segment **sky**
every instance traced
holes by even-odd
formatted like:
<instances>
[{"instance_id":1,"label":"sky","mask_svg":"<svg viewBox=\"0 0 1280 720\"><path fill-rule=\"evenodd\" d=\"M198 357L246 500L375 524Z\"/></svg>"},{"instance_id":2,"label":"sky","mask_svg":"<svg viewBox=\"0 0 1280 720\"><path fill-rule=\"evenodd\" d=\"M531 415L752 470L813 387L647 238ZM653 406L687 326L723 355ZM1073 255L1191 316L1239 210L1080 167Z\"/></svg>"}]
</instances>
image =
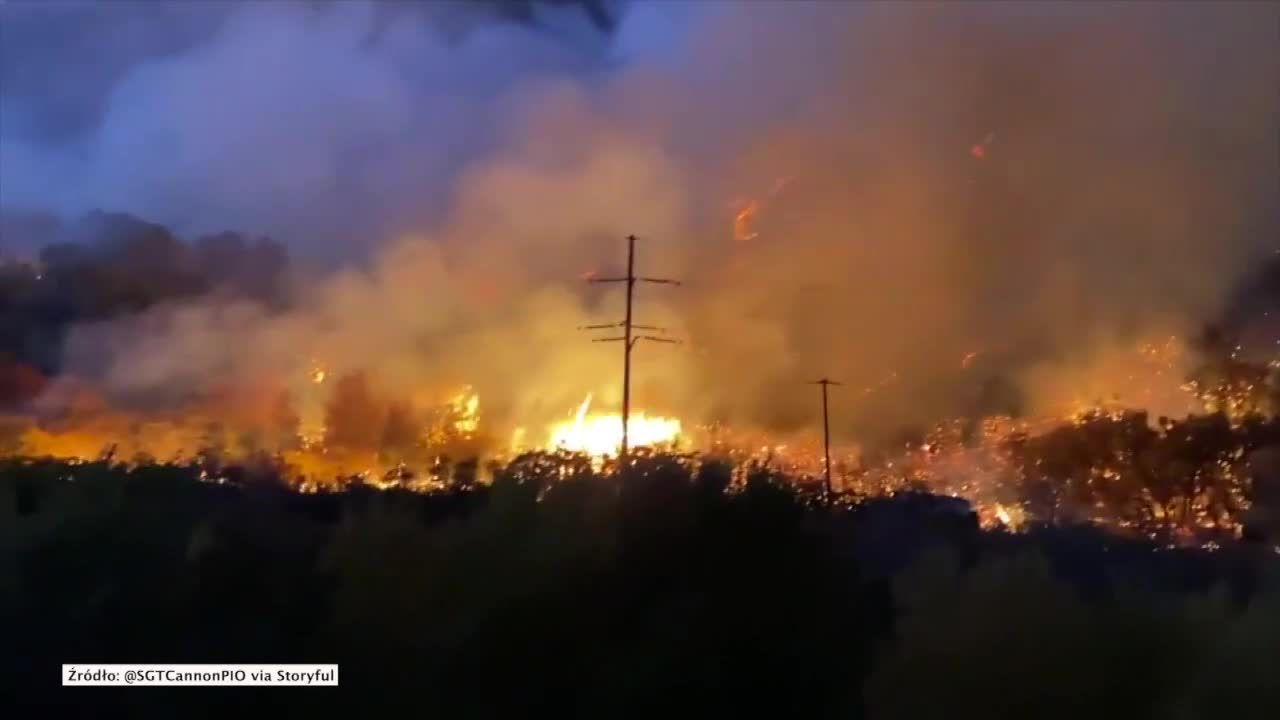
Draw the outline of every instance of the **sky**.
<instances>
[{"instance_id":1,"label":"sky","mask_svg":"<svg viewBox=\"0 0 1280 720\"><path fill-rule=\"evenodd\" d=\"M611 10L616 3L569 2L383 3L230 2L154 3L133 1L40 3L19 1L6 4L0 29L0 203L8 207L51 209L70 216L98 208L134 213L191 234L233 228L269 234L316 254L343 256L365 252L378 240L437 212L460 170L483 153L502 129L505 99L516 87L567 76L590 84L594 75L611 73L626 57L655 53L667 40L643 18L621 34L601 25L589 9ZM649 15L683 15L689 12L675 3Z\"/></svg>"},{"instance_id":2,"label":"sky","mask_svg":"<svg viewBox=\"0 0 1280 720\"><path fill-rule=\"evenodd\" d=\"M1276 200L1280 193L1280 6L1268 2L1062 3L610 2L611 24L573 3L165 3L31 4L10 0L0 14L0 206L74 214L97 207L137 214L188 235L224 229L272 235L304 258L323 258L333 269L302 290L297 312L278 318L257 309L191 305L77 333L67 359L108 360L103 382L123 390L223 384L268 374L300 379L317 355L339 370L368 369L394 393L425 384L477 384L495 414L510 421L573 409L587 391L617 401L616 357L596 352L569 328L612 319L619 297L581 288L582 272L616 269L626 233L644 238L642 270L687 279L680 293L643 296L644 315L687 340L678 352L645 348L636 373L641 403L688 415L786 429L812 421L812 402L800 383L826 374L857 388L838 422L840 434L867 434L981 405L994 380L1014 384L1032 407L1057 408L1079 387L1108 395L1134 373L1125 350L1144 339L1186 335L1220 310L1236 281L1280 247Z\"/></svg>"}]
</instances>

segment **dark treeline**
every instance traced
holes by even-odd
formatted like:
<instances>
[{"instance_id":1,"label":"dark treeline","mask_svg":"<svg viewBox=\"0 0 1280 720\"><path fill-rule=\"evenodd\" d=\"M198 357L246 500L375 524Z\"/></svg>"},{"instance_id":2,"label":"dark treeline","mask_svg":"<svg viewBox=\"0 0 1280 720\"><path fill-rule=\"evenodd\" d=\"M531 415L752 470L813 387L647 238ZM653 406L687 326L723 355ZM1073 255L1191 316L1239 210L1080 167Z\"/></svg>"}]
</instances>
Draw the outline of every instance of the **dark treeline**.
<instances>
[{"instance_id":1,"label":"dark treeline","mask_svg":"<svg viewBox=\"0 0 1280 720\"><path fill-rule=\"evenodd\" d=\"M371 717L410 712L433 717L649 717L670 715L883 718L1275 717L1280 705L1280 559L1269 544L1243 542L1215 552L1169 551L1084 529L1046 528L1019 535L982 532L962 501L910 494L835 510L763 468L734 484L727 466L649 455L613 475L598 476L584 458L529 455L498 470L492 485L476 485L464 471L455 487L430 495L352 487L341 493L306 495L289 491L268 475L228 469L223 483L200 482L200 468L10 460L0 470L0 613L6 637L0 694L48 712L82 710L139 717L215 717L256 708L293 718L349 712ZM68 662L340 662L342 687L290 691L58 688L58 666Z\"/></svg>"},{"instance_id":2,"label":"dark treeline","mask_svg":"<svg viewBox=\"0 0 1280 720\"><path fill-rule=\"evenodd\" d=\"M69 224L47 214L0 213L0 410L30 398L44 378L59 373L65 335L74 325L105 321L142 312L164 303L214 295L231 299L249 299L274 308L287 303L289 259L285 246L266 238L253 239L232 231L209 235L186 242L164 227L124 214L92 212Z\"/></svg>"}]
</instances>

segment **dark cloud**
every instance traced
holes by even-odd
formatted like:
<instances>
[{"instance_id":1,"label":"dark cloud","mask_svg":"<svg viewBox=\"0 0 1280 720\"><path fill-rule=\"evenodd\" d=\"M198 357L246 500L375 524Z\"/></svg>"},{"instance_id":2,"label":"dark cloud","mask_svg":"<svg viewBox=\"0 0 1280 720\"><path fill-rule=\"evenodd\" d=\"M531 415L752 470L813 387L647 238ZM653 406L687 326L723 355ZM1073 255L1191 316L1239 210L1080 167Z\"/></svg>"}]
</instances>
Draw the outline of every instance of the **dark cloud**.
<instances>
[{"instance_id":1,"label":"dark cloud","mask_svg":"<svg viewBox=\"0 0 1280 720\"><path fill-rule=\"evenodd\" d=\"M112 2L10 2L0 10L0 111L5 135L45 143L73 143L96 127L107 109L110 96L117 84L136 66L169 57L209 40L235 5L216 2L171 3L119 0Z\"/></svg>"},{"instance_id":2,"label":"dark cloud","mask_svg":"<svg viewBox=\"0 0 1280 720\"><path fill-rule=\"evenodd\" d=\"M4 6L0 66L0 205L50 208L70 215L100 207L139 213L193 233L234 225L272 232L320 256L359 257L382 234L430 215L459 167L483 147L501 110L491 100L518 81L540 75L580 74L599 64L618 4L593 1L431 3L225 2L159 3L124 0L109 3L15 4Z\"/></svg>"},{"instance_id":3,"label":"dark cloud","mask_svg":"<svg viewBox=\"0 0 1280 720\"><path fill-rule=\"evenodd\" d=\"M0 50L0 103L14 112L5 132L48 142L66 142L91 129L100 120L115 85L135 66L169 57L210 41L226 18L244 3L212 0L176 3L147 0L114 0L106 3L89 0L58 0L48 3L31 0L13 0L3 9ZM603 34L613 29L621 13L620 4L611 0L475 0L463 3L406 2L396 0L376 3L373 34L405 18L435 25L445 34L460 35L479 26L505 20L537 27L546 8L579 11ZM323 13L331 3L324 0L303 0L303 5L313 13Z\"/></svg>"}]
</instances>

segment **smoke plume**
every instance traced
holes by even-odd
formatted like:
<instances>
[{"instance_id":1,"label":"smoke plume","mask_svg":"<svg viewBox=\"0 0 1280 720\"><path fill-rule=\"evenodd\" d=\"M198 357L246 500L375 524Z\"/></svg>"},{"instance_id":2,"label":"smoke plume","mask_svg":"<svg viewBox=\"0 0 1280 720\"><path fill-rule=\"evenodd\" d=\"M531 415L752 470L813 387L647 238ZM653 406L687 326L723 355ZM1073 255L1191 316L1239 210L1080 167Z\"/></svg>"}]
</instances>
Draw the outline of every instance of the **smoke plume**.
<instances>
[{"instance_id":1,"label":"smoke plume","mask_svg":"<svg viewBox=\"0 0 1280 720\"><path fill-rule=\"evenodd\" d=\"M620 319L620 295L584 286L582 273L618 271L627 233L639 235L642 273L682 277L685 288L639 290L639 322L669 326L685 346L638 346L635 395L641 407L781 431L811 425L818 396L804 381L834 376L837 432L843 437L882 438L904 424L1009 405L1035 412L1113 347L1184 334L1217 311L1238 275L1271 253L1278 235L1280 8L1265 3L723 3L621 5L614 32L602 35L587 15L559 8L541 25L482 24L450 35L439 18L380 16L371 5L344 2L318 14L284 2L239 4L199 43L134 65L111 92L100 121L72 151L5 137L5 201L119 208L185 227L233 226L270 231L316 256L363 259L306 283L289 313L211 302L160 308L128 321L82 328L67 346L70 366L108 359L101 377L113 392L151 396L274 378L303 385L316 361L337 373L362 371L400 397L469 382L481 393L487 420L507 428L562 415L590 391L606 406L620 398L618 345L591 345L575 326ZM992 399L1001 382L1015 388L1012 398Z\"/></svg>"}]
</instances>

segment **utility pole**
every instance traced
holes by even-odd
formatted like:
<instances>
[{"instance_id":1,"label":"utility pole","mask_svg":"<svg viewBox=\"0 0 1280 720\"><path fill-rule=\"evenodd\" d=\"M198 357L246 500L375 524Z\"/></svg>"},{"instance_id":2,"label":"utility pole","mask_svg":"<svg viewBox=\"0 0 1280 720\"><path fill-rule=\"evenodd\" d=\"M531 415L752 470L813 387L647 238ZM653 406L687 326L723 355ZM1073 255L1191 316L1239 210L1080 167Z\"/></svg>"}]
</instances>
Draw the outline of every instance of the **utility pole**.
<instances>
[{"instance_id":1,"label":"utility pole","mask_svg":"<svg viewBox=\"0 0 1280 720\"><path fill-rule=\"evenodd\" d=\"M838 386L842 384L824 377L824 378L809 384L821 385L822 391L823 426L824 434L824 459L825 491L829 503L833 497L833 489L831 475L829 420L828 387L832 385Z\"/></svg>"},{"instance_id":2,"label":"utility pole","mask_svg":"<svg viewBox=\"0 0 1280 720\"><path fill-rule=\"evenodd\" d=\"M663 328L633 323L633 291L637 281L657 284L680 285L678 281L662 278L635 276L635 249L636 237L630 234L627 238L628 244L627 274L623 277L603 278L587 278L590 283L626 283L625 319L619 323L584 326L578 329L590 330L599 329L623 328L623 336L593 339L593 342L624 342L622 434L619 460L625 460L629 449L628 438L630 403L631 354L634 345L641 339L667 343L677 343L677 340L649 335L634 335L633 330L646 330L658 333L666 332Z\"/></svg>"}]
</instances>

